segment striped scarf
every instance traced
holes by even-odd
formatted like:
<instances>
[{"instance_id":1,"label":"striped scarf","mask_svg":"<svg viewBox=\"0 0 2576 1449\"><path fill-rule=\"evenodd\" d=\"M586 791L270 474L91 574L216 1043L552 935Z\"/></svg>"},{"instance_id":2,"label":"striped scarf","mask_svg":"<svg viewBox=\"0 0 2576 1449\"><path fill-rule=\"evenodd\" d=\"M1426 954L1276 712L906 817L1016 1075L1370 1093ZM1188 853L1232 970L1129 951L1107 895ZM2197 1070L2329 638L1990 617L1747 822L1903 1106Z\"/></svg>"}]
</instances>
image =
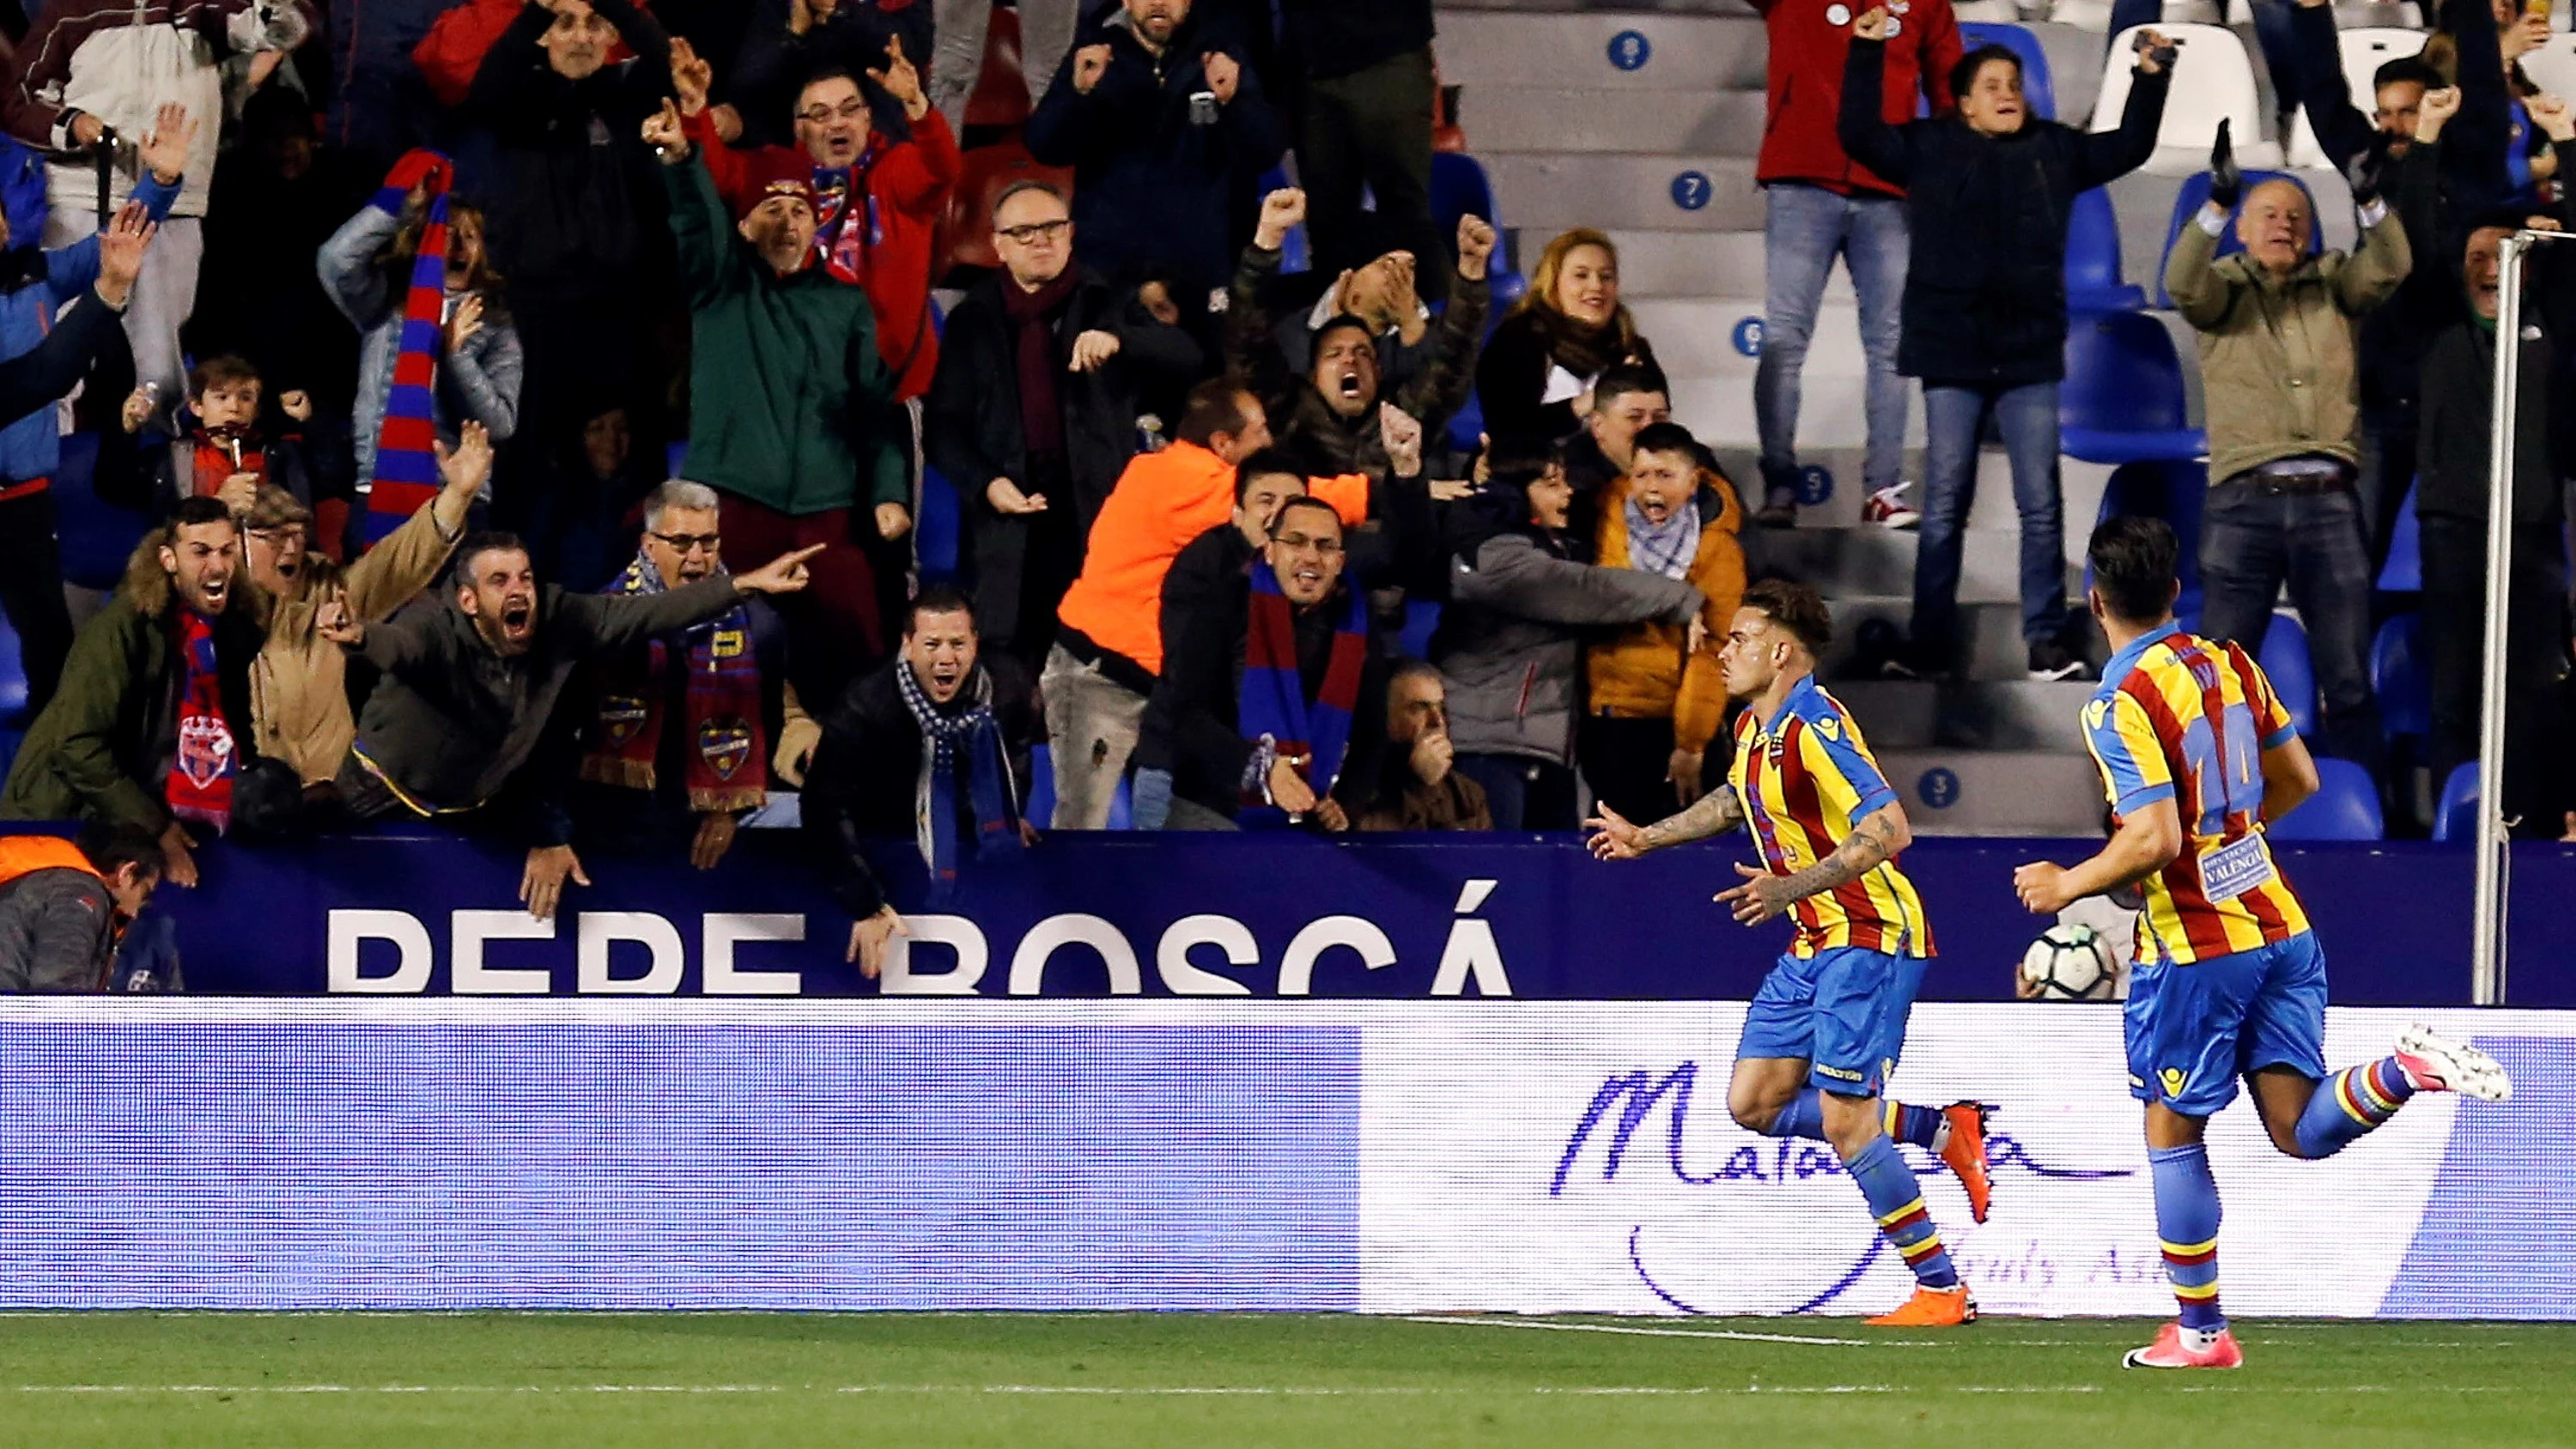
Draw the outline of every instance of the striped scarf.
<instances>
[{"instance_id":1,"label":"striped scarf","mask_svg":"<svg viewBox=\"0 0 2576 1449\"><path fill-rule=\"evenodd\" d=\"M908 659L898 658L892 665L901 698L921 734L922 744L915 796L916 844L930 872L931 904L946 904L955 897L959 869L958 790L961 763L976 824L975 851L980 859L1021 848L1016 790L999 725L991 706L994 689L990 673L977 666L959 693L965 707L945 714L928 699Z\"/></svg>"},{"instance_id":2,"label":"striped scarf","mask_svg":"<svg viewBox=\"0 0 2576 1449\"><path fill-rule=\"evenodd\" d=\"M767 800L766 749L760 677L747 606L738 605L728 613L684 631L686 679L683 706L686 718L685 785L690 810L700 813L732 812L758 807ZM655 788L668 703L672 645L668 637L655 637L644 647L640 679L631 662L603 675L597 694L596 727L581 765L582 779L644 791ZM641 552L604 592L613 595L648 595L666 592L659 569Z\"/></svg>"},{"instance_id":3,"label":"striped scarf","mask_svg":"<svg viewBox=\"0 0 2576 1449\"><path fill-rule=\"evenodd\" d=\"M1698 510L1688 502L1673 511L1662 525L1653 524L1633 494L1625 502L1624 513L1631 567L1677 581L1686 581L1690 565L1694 562L1701 533Z\"/></svg>"},{"instance_id":4,"label":"striped scarf","mask_svg":"<svg viewBox=\"0 0 2576 1449\"><path fill-rule=\"evenodd\" d=\"M447 212L454 167L442 154L424 149L410 151L395 165L371 204L398 218L414 185L426 186L427 210L407 290L397 360L378 435L363 534L364 547L373 547L437 495L441 481L436 459L433 413L437 363L441 348L448 238Z\"/></svg>"},{"instance_id":5,"label":"striped scarf","mask_svg":"<svg viewBox=\"0 0 2576 1449\"><path fill-rule=\"evenodd\" d=\"M178 649L184 676L177 709L175 751L165 783L165 802L173 817L207 823L221 833L228 825L239 761L235 735L224 715L214 621L183 605L177 609Z\"/></svg>"},{"instance_id":6,"label":"striped scarf","mask_svg":"<svg viewBox=\"0 0 2576 1449\"><path fill-rule=\"evenodd\" d=\"M1299 772L1319 797L1329 794L1337 783L1347 751L1367 648L1368 607L1362 591L1348 588L1347 614L1334 635L1325 675L1315 700L1308 702L1299 663L1294 610L1266 560L1256 559L1251 567L1248 629L1238 715L1241 735L1270 744L1281 759L1304 759ZM1237 814L1245 826L1274 826L1286 822L1282 811L1256 802Z\"/></svg>"}]
</instances>

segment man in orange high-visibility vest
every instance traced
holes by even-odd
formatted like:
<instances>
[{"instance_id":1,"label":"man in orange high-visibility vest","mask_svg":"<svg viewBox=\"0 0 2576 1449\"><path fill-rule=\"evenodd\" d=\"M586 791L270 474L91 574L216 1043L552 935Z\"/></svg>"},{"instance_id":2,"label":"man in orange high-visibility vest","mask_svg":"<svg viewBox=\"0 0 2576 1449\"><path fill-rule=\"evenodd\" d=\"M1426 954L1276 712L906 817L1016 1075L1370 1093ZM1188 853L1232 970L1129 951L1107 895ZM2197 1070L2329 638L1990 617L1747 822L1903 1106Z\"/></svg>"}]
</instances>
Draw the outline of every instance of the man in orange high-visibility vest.
<instances>
[{"instance_id":1,"label":"man in orange high-visibility vest","mask_svg":"<svg viewBox=\"0 0 2576 1449\"><path fill-rule=\"evenodd\" d=\"M54 836L26 835L0 837L0 992L78 993L107 991L124 929L146 905L163 872L161 843L149 832L134 825L97 823L84 828L78 842Z\"/></svg>"}]
</instances>

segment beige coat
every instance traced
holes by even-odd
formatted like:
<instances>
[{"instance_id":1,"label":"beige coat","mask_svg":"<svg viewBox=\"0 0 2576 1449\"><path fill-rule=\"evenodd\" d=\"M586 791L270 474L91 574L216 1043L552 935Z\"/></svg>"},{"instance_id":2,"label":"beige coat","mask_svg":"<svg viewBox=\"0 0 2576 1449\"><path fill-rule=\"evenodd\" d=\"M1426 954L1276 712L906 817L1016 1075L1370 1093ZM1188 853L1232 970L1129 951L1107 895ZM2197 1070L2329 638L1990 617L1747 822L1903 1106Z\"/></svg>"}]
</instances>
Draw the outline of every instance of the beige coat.
<instances>
[{"instance_id":1,"label":"beige coat","mask_svg":"<svg viewBox=\"0 0 2576 1449\"><path fill-rule=\"evenodd\" d=\"M2208 478L2212 485L2265 462L2305 454L2324 454L2358 465L2358 318L2391 297L2410 270L2411 256L2402 225L2392 211L2364 233L2357 253L2325 252L2278 279L2241 254L2213 261L2218 242L2194 221L2186 222L2167 260L2165 286L2182 315L2197 330L2210 452Z\"/></svg>"},{"instance_id":2,"label":"beige coat","mask_svg":"<svg viewBox=\"0 0 2576 1449\"><path fill-rule=\"evenodd\" d=\"M307 786L336 777L355 739L355 721L347 694L345 657L341 648L318 635L315 618L328 593L308 576L293 597L274 601L266 642L250 673L257 754L286 761ZM343 572L350 615L369 624L383 619L421 592L445 564L458 537L443 535L433 515L435 499Z\"/></svg>"}]
</instances>

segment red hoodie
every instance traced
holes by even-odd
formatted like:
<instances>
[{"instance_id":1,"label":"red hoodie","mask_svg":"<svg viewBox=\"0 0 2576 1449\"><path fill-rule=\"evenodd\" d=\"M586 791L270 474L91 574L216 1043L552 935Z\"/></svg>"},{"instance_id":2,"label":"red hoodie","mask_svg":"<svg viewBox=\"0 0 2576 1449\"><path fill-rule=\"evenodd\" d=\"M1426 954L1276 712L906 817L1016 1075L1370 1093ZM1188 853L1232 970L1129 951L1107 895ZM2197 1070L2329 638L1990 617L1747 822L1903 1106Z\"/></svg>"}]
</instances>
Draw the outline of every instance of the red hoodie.
<instances>
[{"instance_id":1,"label":"red hoodie","mask_svg":"<svg viewBox=\"0 0 2576 1449\"><path fill-rule=\"evenodd\" d=\"M1752 0L1765 19L1769 45L1767 124L1757 166L1758 182L1805 182L1843 193L1865 192L1901 197L1903 190L1868 171L1844 153L1837 136L1840 96L1852 20L1866 11L1874 0ZM1892 125L1916 118L1918 93L1929 101L1933 115L1947 115L1955 105L1948 91L1948 73L1964 52L1951 0L1893 0L1887 6L1892 24L1885 55L1882 115Z\"/></svg>"},{"instance_id":2,"label":"red hoodie","mask_svg":"<svg viewBox=\"0 0 2576 1449\"><path fill-rule=\"evenodd\" d=\"M411 54L434 96L444 105L462 105L486 54L524 10L523 0L466 0L441 14ZM634 52L620 41L611 48L607 59L610 65L632 57ZM651 0L633 0L638 9L650 12Z\"/></svg>"},{"instance_id":3,"label":"red hoodie","mask_svg":"<svg viewBox=\"0 0 2576 1449\"><path fill-rule=\"evenodd\" d=\"M890 145L872 145L863 166L849 168L855 183L865 185L865 203L840 213L817 237L817 262L839 278L864 286L874 313L879 352L887 366L898 373L896 397L907 400L925 394L937 367L938 346L928 313L935 234L963 165L956 138L941 113L934 107L911 125L911 140ZM719 195L736 211L753 180L752 154L727 148L716 136L711 108L683 122L687 135L703 155Z\"/></svg>"}]
</instances>

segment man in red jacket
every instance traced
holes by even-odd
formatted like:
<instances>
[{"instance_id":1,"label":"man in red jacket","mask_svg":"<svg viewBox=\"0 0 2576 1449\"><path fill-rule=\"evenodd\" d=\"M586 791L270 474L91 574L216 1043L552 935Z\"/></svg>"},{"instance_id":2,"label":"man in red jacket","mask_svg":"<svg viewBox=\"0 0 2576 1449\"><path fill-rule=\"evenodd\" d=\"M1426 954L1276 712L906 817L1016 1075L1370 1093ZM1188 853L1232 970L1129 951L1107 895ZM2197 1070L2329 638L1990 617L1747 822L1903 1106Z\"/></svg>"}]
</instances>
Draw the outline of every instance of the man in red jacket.
<instances>
[{"instance_id":1,"label":"man in red jacket","mask_svg":"<svg viewBox=\"0 0 2576 1449\"><path fill-rule=\"evenodd\" d=\"M1841 256L1858 295L1862 341L1867 360L1865 487L1870 491L1869 517L1893 527L1910 527L1917 513L1903 504L1900 468L1910 389L1895 368L1909 246L1901 188L1868 171L1845 153L1837 138L1841 83L1854 19L1869 0L1752 0L1765 19L1768 38L1768 113L1756 180L1766 189L1766 315L1754 391L1765 499L1756 521L1773 527L1794 524L1800 470L1796 450L1800 379L1823 291L1837 254ZM1945 80L1964 50L1950 0L1906 0L1903 10L1890 3L1882 113L1892 125L1914 119L1920 97L1937 116L1954 108Z\"/></svg>"},{"instance_id":2,"label":"man in red jacket","mask_svg":"<svg viewBox=\"0 0 2576 1449\"><path fill-rule=\"evenodd\" d=\"M818 202L815 262L839 280L864 287L876 317L878 351L897 381L896 398L907 401L925 394L937 367L937 340L930 321L929 297L935 233L963 164L960 150L946 119L929 105L917 70L897 38L888 42L884 69L870 69L866 76L901 106L911 134L905 140L872 127L869 102L857 77L831 66L815 72L797 93L794 116L795 137L811 163ZM673 79L688 136L703 156L720 195L732 206L756 189L763 154L731 150L719 138L716 113L706 104L713 70L684 40L673 46Z\"/></svg>"}]
</instances>

